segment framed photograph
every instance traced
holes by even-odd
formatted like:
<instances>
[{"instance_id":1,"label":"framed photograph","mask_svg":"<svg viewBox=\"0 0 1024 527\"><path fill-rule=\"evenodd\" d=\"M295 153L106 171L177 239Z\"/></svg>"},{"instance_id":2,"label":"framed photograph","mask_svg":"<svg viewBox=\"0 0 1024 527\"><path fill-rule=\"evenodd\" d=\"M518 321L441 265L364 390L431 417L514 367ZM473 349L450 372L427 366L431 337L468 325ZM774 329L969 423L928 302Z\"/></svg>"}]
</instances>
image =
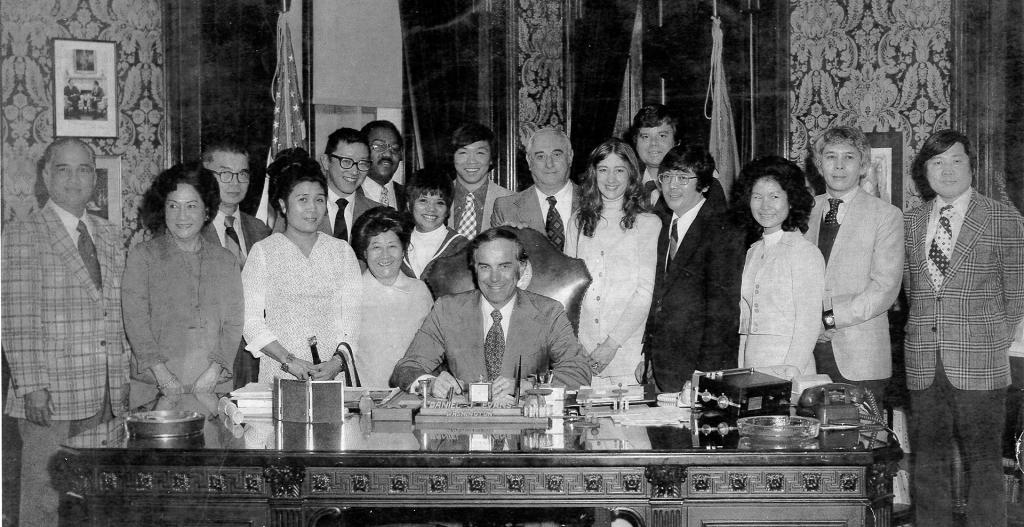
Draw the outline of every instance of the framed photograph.
<instances>
[{"instance_id":1,"label":"framed photograph","mask_svg":"<svg viewBox=\"0 0 1024 527\"><path fill-rule=\"evenodd\" d=\"M53 39L54 88L54 112L55 136L94 137L117 137L116 46L115 42Z\"/></svg>"},{"instance_id":2,"label":"framed photograph","mask_svg":"<svg viewBox=\"0 0 1024 527\"><path fill-rule=\"evenodd\" d=\"M903 208L903 133L898 131L890 132L869 132L865 134L871 147L871 166L867 174L867 179L877 184L878 194L880 198L901 209Z\"/></svg>"},{"instance_id":3,"label":"framed photograph","mask_svg":"<svg viewBox=\"0 0 1024 527\"><path fill-rule=\"evenodd\" d=\"M87 204L86 208L88 213L105 218L117 227L122 227L122 211L121 156L96 156L96 184L93 196Z\"/></svg>"}]
</instances>

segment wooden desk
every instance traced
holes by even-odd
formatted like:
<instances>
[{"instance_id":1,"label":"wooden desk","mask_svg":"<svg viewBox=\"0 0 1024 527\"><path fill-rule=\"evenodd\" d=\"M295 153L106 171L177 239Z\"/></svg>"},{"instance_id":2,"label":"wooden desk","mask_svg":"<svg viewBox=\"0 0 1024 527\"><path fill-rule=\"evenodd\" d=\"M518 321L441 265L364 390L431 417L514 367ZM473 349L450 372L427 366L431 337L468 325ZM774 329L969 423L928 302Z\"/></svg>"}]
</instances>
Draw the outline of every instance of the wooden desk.
<instances>
[{"instance_id":1,"label":"wooden desk","mask_svg":"<svg viewBox=\"0 0 1024 527\"><path fill-rule=\"evenodd\" d=\"M663 527L725 525L891 525L892 481L900 449L869 436L821 437L817 443L797 450L747 450L736 446L736 438L691 433L689 427L620 427L604 417L595 428L562 421L548 431L490 430L417 430L407 425L373 423L354 414L342 425L325 425L310 433L302 427L265 429L269 449L235 437L219 422L208 422L205 437L198 444L158 447L129 443L119 422L72 439L61 455L57 478L74 498L73 523L93 525L191 525L246 526L367 525L372 520L390 524L396 518L480 518L487 507L505 509L500 515L489 513L489 520L547 517L576 519L578 525L608 525L613 517L627 518L635 525Z\"/></svg>"}]
</instances>

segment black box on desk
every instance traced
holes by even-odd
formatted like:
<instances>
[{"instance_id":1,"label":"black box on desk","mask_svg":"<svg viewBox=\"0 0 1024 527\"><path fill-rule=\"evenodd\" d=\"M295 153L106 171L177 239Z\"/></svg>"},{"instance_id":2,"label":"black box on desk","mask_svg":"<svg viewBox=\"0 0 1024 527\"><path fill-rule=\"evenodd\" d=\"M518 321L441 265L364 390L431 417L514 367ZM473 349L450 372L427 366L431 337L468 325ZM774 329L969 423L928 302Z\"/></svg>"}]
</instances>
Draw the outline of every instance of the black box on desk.
<instances>
[{"instance_id":1,"label":"black box on desk","mask_svg":"<svg viewBox=\"0 0 1024 527\"><path fill-rule=\"evenodd\" d=\"M713 372L695 372L692 381L694 389L693 402L705 409L718 410L737 417L760 415L788 415L792 385L789 381L748 368Z\"/></svg>"}]
</instances>

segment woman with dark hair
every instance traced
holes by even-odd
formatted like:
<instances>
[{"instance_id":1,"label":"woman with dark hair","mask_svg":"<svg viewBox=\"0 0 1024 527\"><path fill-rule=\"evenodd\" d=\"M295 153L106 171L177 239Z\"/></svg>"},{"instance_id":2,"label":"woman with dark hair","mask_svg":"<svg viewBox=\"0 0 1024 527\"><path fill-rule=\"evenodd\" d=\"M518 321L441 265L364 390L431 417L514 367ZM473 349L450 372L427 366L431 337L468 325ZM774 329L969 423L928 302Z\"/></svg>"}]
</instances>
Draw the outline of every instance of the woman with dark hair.
<instances>
[{"instance_id":1,"label":"woman with dark hair","mask_svg":"<svg viewBox=\"0 0 1024 527\"><path fill-rule=\"evenodd\" d=\"M452 183L449 177L441 172L428 169L421 169L415 173L406 186L407 209L412 216L415 227L411 233L401 271L413 278L419 278L425 276L430 264L437 259L457 253L467 244L468 240L446 224L453 197Z\"/></svg>"},{"instance_id":2,"label":"woman with dark hair","mask_svg":"<svg viewBox=\"0 0 1024 527\"><path fill-rule=\"evenodd\" d=\"M259 382L271 382L275 377L292 376L299 379L335 380L349 360L347 352L336 353L357 344L359 336L362 284L358 263L349 243L318 231L319 224L326 211L326 180L318 164L302 148L283 150L268 168L270 202L286 225L283 233L276 233L253 245L242 273L245 295L245 327L246 349L260 360Z\"/></svg>"},{"instance_id":3,"label":"woman with dark hair","mask_svg":"<svg viewBox=\"0 0 1024 527\"><path fill-rule=\"evenodd\" d=\"M639 163L633 149L626 143L617 139L609 139L594 149L589 156L587 171L580 189L579 209L570 218L565 247L566 254L584 260L593 280L582 302L579 330L579 341L589 353L594 384L633 384L639 381L635 375L641 362L641 342L652 298L657 256L657 241L662 222L644 209Z\"/></svg>"},{"instance_id":4,"label":"woman with dark hair","mask_svg":"<svg viewBox=\"0 0 1024 527\"><path fill-rule=\"evenodd\" d=\"M803 237L814 201L806 189L803 172L793 162L777 156L765 156L749 162L742 170L735 189L733 205L738 217L742 218L752 232L759 233L760 237L747 252L741 283L739 366L746 367L793 366L802 374L815 374L813 349L822 328L824 281L824 260L819 249Z\"/></svg>"},{"instance_id":5,"label":"woman with dark hair","mask_svg":"<svg viewBox=\"0 0 1024 527\"><path fill-rule=\"evenodd\" d=\"M431 309L433 299L425 283L400 271L413 227L407 216L389 207L376 207L363 214L353 226L353 243L356 254L365 262L367 268L362 275L363 290L362 323L355 359L364 386L385 387L396 363L402 358L421 324Z\"/></svg>"},{"instance_id":6,"label":"woman with dark hair","mask_svg":"<svg viewBox=\"0 0 1024 527\"><path fill-rule=\"evenodd\" d=\"M243 299L237 260L221 245L206 242L199 232L214 218L220 202L218 185L213 174L198 163L176 165L160 174L144 195L141 213L144 224L155 237L133 247L128 257L121 288L124 324L133 352L131 407L153 400L158 395L225 393L231 390L232 368L241 336Z\"/></svg>"}]
</instances>

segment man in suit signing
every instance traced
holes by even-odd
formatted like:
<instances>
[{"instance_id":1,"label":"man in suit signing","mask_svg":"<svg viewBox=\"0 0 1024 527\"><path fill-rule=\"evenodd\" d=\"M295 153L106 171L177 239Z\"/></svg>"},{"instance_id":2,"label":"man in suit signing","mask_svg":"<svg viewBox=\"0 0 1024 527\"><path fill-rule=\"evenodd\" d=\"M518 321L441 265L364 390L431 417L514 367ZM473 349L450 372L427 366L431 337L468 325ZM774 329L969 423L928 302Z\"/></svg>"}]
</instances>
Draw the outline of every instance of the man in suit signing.
<instances>
[{"instance_id":1,"label":"man in suit signing","mask_svg":"<svg viewBox=\"0 0 1024 527\"><path fill-rule=\"evenodd\" d=\"M861 190L859 183L870 167L870 147L863 132L853 127L836 127L825 131L813 145L813 162L826 183L826 193L816 197L806 238L822 251L826 264L823 315L823 330L814 351L817 372L829 375L833 381L859 385L871 391L880 405L883 401L887 382L891 374L891 347L887 312L896 300L902 278L903 258L903 235L902 214L899 209Z\"/></svg>"},{"instance_id":2,"label":"man in suit signing","mask_svg":"<svg viewBox=\"0 0 1024 527\"><path fill-rule=\"evenodd\" d=\"M403 357L396 365L390 380L390 385L413 390L419 380L432 377L431 373L443 363L448 365L432 382L432 396L444 396L450 389L459 394L470 383L483 379L492 383L492 394L496 398L513 394L515 375L521 363L520 378L553 370L555 384L573 389L591 382L590 368L563 307L558 301L520 289L516 285L527 263L527 255L514 230L506 227L496 227L479 234L471 243L468 250L477 286L476 290L445 296L437 300Z\"/></svg>"},{"instance_id":3,"label":"man in suit signing","mask_svg":"<svg viewBox=\"0 0 1024 527\"><path fill-rule=\"evenodd\" d=\"M485 126L477 123L465 123L452 134L451 145L453 152L453 164L456 174L452 212L449 216L449 226L470 241L478 233L490 228L495 199L512 194L509 190L491 181L489 176L497 158L497 149L493 132Z\"/></svg>"},{"instance_id":4,"label":"man in suit signing","mask_svg":"<svg viewBox=\"0 0 1024 527\"><path fill-rule=\"evenodd\" d=\"M531 136L526 147L526 159L535 184L521 192L497 199L490 221L491 225L510 225L523 228L527 227L545 233L550 241L560 250L564 250L565 230L571 213L578 208L579 189L569 181L569 172L574 154L569 139L564 132L551 128L541 128Z\"/></svg>"},{"instance_id":5,"label":"man in suit signing","mask_svg":"<svg viewBox=\"0 0 1024 527\"><path fill-rule=\"evenodd\" d=\"M12 380L5 411L17 419L23 443L21 474L21 525L57 525L58 495L51 485L47 465L63 441L127 412L128 364L120 305L120 281L125 261L121 231L105 219L85 213L97 181L94 152L79 139L62 138L48 146L39 165L50 200L24 221L5 227L2 242L2 346L11 367Z\"/></svg>"},{"instance_id":6,"label":"man in suit signing","mask_svg":"<svg viewBox=\"0 0 1024 527\"><path fill-rule=\"evenodd\" d=\"M271 231L264 222L242 211L239 206L246 196L251 178L248 154L242 147L229 142L212 143L204 148L202 155L203 166L216 174L221 200L216 216L203 230L204 239L224 247L235 256L241 269L249 252L254 244L270 235ZM239 353L236 354L234 365L234 387L239 388L257 380L260 361L244 351L244 344L240 343ZM285 222L278 222L283 228Z\"/></svg>"},{"instance_id":7,"label":"man in suit signing","mask_svg":"<svg viewBox=\"0 0 1024 527\"><path fill-rule=\"evenodd\" d=\"M972 151L966 136L951 130L942 130L927 138L912 165L912 178L927 202L904 215L905 237L904 286L910 307L906 329L905 349L907 381L911 399L910 437L915 459L912 481L917 525L953 525L950 465L954 447L959 443L966 467L967 525L1005 525L1007 520L1001 456L1001 443L1005 421L1006 388L1010 381L1008 351L1014 329L1024 317L1024 220L1017 210L979 194L972 186Z\"/></svg>"}]
</instances>

